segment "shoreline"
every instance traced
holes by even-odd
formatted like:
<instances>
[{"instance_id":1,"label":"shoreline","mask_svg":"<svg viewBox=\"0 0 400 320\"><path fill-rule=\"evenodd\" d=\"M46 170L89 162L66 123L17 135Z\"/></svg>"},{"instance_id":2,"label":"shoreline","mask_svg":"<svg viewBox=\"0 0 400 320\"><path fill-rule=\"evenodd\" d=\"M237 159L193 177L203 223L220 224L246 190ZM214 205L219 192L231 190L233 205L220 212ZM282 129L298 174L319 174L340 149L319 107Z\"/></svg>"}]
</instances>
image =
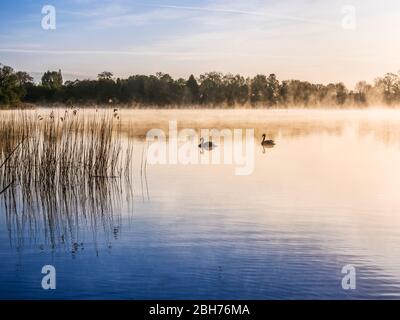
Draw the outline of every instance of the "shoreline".
<instances>
[{"instance_id":1,"label":"shoreline","mask_svg":"<svg viewBox=\"0 0 400 320\"><path fill-rule=\"evenodd\" d=\"M152 105L139 105L113 104L83 104L57 103L53 104L21 103L22 104L9 106L0 105L0 111L4 110L25 110L48 109L69 109L74 108L90 110L91 109L110 109L117 108L123 110L155 110L159 111L166 110L244 110L248 111L253 110L312 110L316 110L320 111L325 110L337 111L342 110L394 110L400 109L400 105L395 105L391 106L385 105L373 105L360 107L358 106L347 106L343 107L333 106L315 106L311 107L301 106L261 106L241 105L235 106L215 105L217 106L209 105L168 105L164 106Z\"/></svg>"}]
</instances>

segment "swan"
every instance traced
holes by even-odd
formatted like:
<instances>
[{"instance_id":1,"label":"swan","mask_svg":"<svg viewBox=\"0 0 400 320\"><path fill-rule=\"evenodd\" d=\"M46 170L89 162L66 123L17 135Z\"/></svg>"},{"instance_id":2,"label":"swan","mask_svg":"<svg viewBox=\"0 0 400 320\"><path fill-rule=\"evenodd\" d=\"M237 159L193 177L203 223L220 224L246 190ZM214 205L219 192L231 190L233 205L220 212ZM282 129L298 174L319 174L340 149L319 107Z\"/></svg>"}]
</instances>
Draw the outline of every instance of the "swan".
<instances>
[{"instance_id":1,"label":"swan","mask_svg":"<svg viewBox=\"0 0 400 320\"><path fill-rule=\"evenodd\" d=\"M204 142L204 138L202 136L200 139L200 144L197 146L202 149L211 150L216 147L218 146L211 141Z\"/></svg>"},{"instance_id":2,"label":"swan","mask_svg":"<svg viewBox=\"0 0 400 320\"><path fill-rule=\"evenodd\" d=\"M275 145L275 142L272 140L268 140L264 139L266 138L266 135L264 134L262 135L263 141L262 139L261 145L267 147L271 147Z\"/></svg>"}]
</instances>

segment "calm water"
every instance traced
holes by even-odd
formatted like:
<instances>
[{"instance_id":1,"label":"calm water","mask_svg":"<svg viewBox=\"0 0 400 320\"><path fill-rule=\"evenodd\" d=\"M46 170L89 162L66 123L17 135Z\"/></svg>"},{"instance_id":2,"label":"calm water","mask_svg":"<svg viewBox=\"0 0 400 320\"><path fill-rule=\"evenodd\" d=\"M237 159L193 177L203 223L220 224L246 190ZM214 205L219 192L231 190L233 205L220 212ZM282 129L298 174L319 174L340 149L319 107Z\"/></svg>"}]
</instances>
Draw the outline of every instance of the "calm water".
<instances>
[{"instance_id":1,"label":"calm water","mask_svg":"<svg viewBox=\"0 0 400 320\"><path fill-rule=\"evenodd\" d=\"M65 202L71 205L68 213L60 213L61 218L49 226L40 215L40 207L35 215L9 217L5 207L11 205L3 193L0 198L0 298L47 299L290 299L316 298L320 299L399 298L400 292L400 112L392 111L191 111L171 111L160 112L146 111L122 112L121 116L126 133L125 139L134 141L134 162L137 169L129 187L117 180L104 187L108 201L101 212L83 214L70 198ZM255 127L256 136L254 173L246 176L235 176L235 165L147 165L142 169L142 154L148 145L140 137L148 128L166 127L167 121L174 119L188 127L201 128L225 127L234 128ZM57 269L57 289L45 291L41 287L41 267L50 264ZM357 274L356 290L344 291L341 286L343 265L354 264ZM262 133L275 140L276 146L263 151L259 143ZM223 149L223 144L211 152Z\"/></svg>"}]
</instances>

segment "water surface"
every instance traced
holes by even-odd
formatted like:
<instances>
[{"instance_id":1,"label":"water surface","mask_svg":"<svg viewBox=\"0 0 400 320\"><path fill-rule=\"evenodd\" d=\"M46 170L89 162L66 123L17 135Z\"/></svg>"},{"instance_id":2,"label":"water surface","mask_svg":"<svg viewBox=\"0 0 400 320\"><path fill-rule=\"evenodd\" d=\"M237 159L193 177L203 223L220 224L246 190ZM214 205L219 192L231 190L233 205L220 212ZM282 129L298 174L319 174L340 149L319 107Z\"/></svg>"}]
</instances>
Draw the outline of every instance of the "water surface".
<instances>
[{"instance_id":1,"label":"water surface","mask_svg":"<svg viewBox=\"0 0 400 320\"><path fill-rule=\"evenodd\" d=\"M133 176L129 185L122 179L95 183L87 190L65 190L57 195L40 194L42 201L36 201L31 214L21 215L21 208L10 215L11 201L22 201L15 187L16 196L0 195L0 299L307 299L398 298L400 293L400 169L400 112L388 110L336 111L276 110L272 111L214 110L190 110L140 111L120 111L124 143L133 142ZM179 128L254 128L256 133L255 168L251 175L235 176L235 165L151 165L142 160L148 145L142 138L149 128L168 128L168 120L177 120ZM41 267L50 264L57 269L57 290L41 289ZM356 290L342 290L342 266L353 264L357 272ZM50 204L53 198L66 204L58 207L53 225L43 218L43 207ZM263 132L277 144L265 150L259 144Z\"/></svg>"}]
</instances>

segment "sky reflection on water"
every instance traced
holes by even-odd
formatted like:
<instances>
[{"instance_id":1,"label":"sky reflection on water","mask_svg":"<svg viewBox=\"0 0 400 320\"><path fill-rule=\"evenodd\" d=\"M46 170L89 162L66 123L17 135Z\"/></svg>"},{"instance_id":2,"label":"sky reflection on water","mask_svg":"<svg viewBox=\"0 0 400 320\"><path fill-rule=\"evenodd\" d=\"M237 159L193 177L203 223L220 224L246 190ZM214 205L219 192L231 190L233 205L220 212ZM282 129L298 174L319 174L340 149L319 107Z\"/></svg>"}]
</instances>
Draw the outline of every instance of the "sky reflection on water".
<instances>
[{"instance_id":1,"label":"sky reflection on water","mask_svg":"<svg viewBox=\"0 0 400 320\"><path fill-rule=\"evenodd\" d=\"M294 111L248 113L248 126L257 122L256 135L259 140L261 131L276 141L276 146L263 152L257 140L254 173L248 176L236 176L232 165L147 165L145 182L141 171L141 152L145 146L134 123L140 122L143 131L147 124L143 120L150 112L133 111L131 127L125 122L127 136L135 140L133 167L137 169L131 182L95 183L92 193L86 193L84 203L92 205L90 210L83 211L82 202L74 202L70 192L65 194L70 211L66 214L64 206L60 206L52 227L42 213L49 212L43 197L32 206L37 210L9 225L11 199L22 200L17 187L14 199L9 193L0 197L0 298L49 299L55 298L68 299L120 298L127 299L242 299L345 298L398 298L400 275L400 220L399 216L400 162L400 115L392 111L373 114L378 111L313 113L305 110L303 116ZM41 290L41 267L52 263L57 269L57 289L52 291ZM341 287L341 268L347 264L354 264L357 271L357 290L344 291ZM239 111L230 111L233 115L226 119L228 126L235 126L244 120ZM207 111L202 119L196 118L198 127L206 122L208 112L210 119L216 119L214 111ZM159 118L166 120L177 112L165 111ZM181 116L182 127L191 111L184 111ZM74 190L82 198L82 190ZM235 112L239 122L235 124Z\"/></svg>"}]
</instances>

